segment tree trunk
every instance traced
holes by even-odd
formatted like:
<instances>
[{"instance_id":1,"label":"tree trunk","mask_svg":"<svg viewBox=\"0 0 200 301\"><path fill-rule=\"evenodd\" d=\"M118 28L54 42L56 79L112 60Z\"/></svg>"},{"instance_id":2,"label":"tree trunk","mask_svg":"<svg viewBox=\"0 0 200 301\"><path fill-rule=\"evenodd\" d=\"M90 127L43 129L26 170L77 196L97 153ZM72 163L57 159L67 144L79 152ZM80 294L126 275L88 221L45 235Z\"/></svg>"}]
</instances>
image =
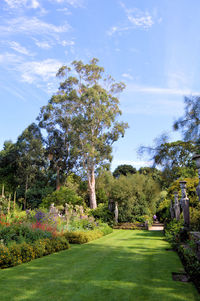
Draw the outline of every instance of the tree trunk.
<instances>
[{"instance_id":1,"label":"tree trunk","mask_svg":"<svg viewBox=\"0 0 200 301\"><path fill-rule=\"evenodd\" d=\"M89 193L90 207L91 209L95 209L97 206L96 198L95 185L95 180L94 167L94 165L88 173L88 187Z\"/></svg>"},{"instance_id":2,"label":"tree trunk","mask_svg":"<svg viewBox=\"0 0 200 301\"><path fill-rule=\"evenodd\" d=\"M56 177L56 190L60 190L61 186L60 181L60 168L61 167L57 166Z\"/></svg>"}]
</instances>

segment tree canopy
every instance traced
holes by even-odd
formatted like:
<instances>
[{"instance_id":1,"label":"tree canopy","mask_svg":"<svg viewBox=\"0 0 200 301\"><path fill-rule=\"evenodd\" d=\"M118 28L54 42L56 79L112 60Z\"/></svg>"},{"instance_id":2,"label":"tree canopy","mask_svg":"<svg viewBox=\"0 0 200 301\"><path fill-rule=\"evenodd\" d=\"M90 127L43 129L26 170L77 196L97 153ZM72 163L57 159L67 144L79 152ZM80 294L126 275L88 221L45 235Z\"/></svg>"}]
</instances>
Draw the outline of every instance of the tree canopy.
<instances>
[{"instance_id":1,"label":"tree canopy","mask_svg":"<svg viewBox=\"0 0 200 301\"><path fill-rule=\"evenodd\" d=\"M126 87L123 83L116 83L111 77L105 75L104 68L98 65L98 59L94 58L87 65L80 61L73 61L71 67L65 66L61 67L56 75L64 81L61 82L57 93L51 97L47 106L42 107L38 120L41 127L47 130L48 134L58 131L60 136L64 142L64 149L67 153L69 160L76 155L76 161L87 173L89 195L91 208L96 208L95 179L95 172L98 167L111 161L112 144L119 139L120 136L124 136L125 129L128 127L127 123L121 122L117 120L121 113L119 106L118 94Z\"/></svg>"}]
</instances>

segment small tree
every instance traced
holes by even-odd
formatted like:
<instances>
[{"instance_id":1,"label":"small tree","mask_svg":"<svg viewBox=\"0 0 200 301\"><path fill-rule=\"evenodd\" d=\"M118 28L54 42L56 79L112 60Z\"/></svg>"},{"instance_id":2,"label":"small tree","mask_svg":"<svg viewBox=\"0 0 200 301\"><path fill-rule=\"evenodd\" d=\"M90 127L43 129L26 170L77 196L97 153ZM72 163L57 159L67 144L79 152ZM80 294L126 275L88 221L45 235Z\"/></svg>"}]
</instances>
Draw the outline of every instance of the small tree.
<instances>
[{"instance_id":1,"label":"small tree","mask_svg":"<svg viewBox=\"0 0 200 301\"><path fill-rule=\"evenodd\" d=\"M125 87L123 83L116 83L110 76L106 77L104 73L104 68L98 66L98 61L95 57L86 65L81 61L72 61L72 69L66 66L61 67L56 75L65 80L60 83L59 89L56 95L52 96L47 106L43 107L39 116L40 124L43 128L54 130L59 130L68 142L68 150L73 149L73 153L77 156L80 166L87 172L88 188L91 208L97 208L95 188L95 172L98 167L106 163L112 159L111 153L112 149L112 144L119 139L120 135L123 136L126 128L128 127L127 123L121 122L117 122L117 117L122 114L118 106L119 102L118 95Z\"/></svg>"},{"instance_id":2,"label":"small tree","mask_svg":"<svg viewBox=\"0 0 200 301\"><path fill-rule=\"evenodd\" d=\"M113 175L116 179L117 178L121 175L127 176L129 174L133 174L137 173L136 167L135 169L132 165L122 164L124 165L120 165L114 170Z\"/></svg>"}]
</instances>

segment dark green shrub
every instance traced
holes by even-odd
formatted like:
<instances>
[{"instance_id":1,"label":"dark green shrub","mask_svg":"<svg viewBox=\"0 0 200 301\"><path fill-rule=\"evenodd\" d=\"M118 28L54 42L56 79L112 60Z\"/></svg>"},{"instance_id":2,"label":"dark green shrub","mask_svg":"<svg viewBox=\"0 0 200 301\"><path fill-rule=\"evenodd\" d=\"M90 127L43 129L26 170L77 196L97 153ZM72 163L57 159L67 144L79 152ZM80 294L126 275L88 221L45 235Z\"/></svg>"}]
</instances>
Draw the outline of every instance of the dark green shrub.
<instances>
[{"instance_id":1,"label":"dark green shrub","mask_svg":"<svg viewBox=\"0 0 200 301\"><path fill-rule=\"evenodd\" d=\"M108 209L108 204L106 203L101 203L101 205L100 203L96 209L94 209L90 210L90 215L91 215L97 220L103 220L101 221L111 224L109 223L113 223L114 215L114 213L109 210Z\"/></svg>"},{"instance_id":2,"label":"dark green shrub","mask_svg":"<svg viewBox=\"0 0 200 301\"><path fill-rule=\"evenodd\" d=\"M69 244L67 239L65 237L59 236L61 237L56 237L51 239L51 244L54 251L55 252L56 252L67 249L69 248Z\"/></svg>"},{"instance_id":3,"label":"dark green shrub","mask_svg":"<svg viewBox=\"0 0 200 301\"><path fill-rule=\"evenodd\" d=\"M50 194L42 200L41 206L47 208L53 203L57 206L63 205L64 207L65 203L67 203L71 204L76 205L76 204L81 205L83 202L82 198L72 189L67 187L61 187L60 190L54 191L54 192Z\"/></svg>"},{"instance_id":4,"label":"dark green shrub","mask_svg":"<svg viewBox=\"0 0 200 301\"><path fill-rule=\"evenodd\" d=\"M21 247L21 245L19 244L13 244L9 247L10 257L10 266L14 266L18 265L22 263Z\"/></svg>"},{"instance_id":5,"label":"dark green shrub","mask_svg":"<svg viewBox=\"0 0 200 301\"><path fill-rule=\"evenodd\" d=\"M166 239L170 244L171 242L172 247L176 248L177 246L181 241L181 240L183 237L182 228L183 230L183 223L184 222L180 221L173 220L165 226L165 235Z\"/></svg>"},{"instance_id":6,"label":"dark green shrub","mask_svg":"<svg viewBox=\"0 0 200 301\"><path fill-rule=\"evenodd\" d=\"M11 257L10 253L9 248L5 246L2 244L0 244L0 268L6 268L10 266Z\"/></svg>"},{"instance_id":7,"label":"dark green shrub","mask_svg":"<svg viewBox=\"0 0 200 301\"><path fill-rule=\"evenodd\" d=\"M198 259L195 251L191 249L188 245L180 245L178 248L178 252L181 259L184 265L187 272L196 285L199 290L200 290L200 263Z\"/></svg>"},{"instance_id":8,"label":"dark green shrub","mask_svg":"<svg viewBox=\"0 0 200 301\"><path fill-rule=\"evenodd\" d=\"M45 255L45 244L46 246L44 239L40 239L36 241L32 244L35 255L35 258L39 258Z\"/></svg>"},{"instance_id":9,"label":"dark green shrub","mask_svg":"<svg viewBox=\"0 0 200 301\"><path fill-rule=\"evenodd\" d=\"M21 250L21 255L22 261L23 263L28 262L34 259L35 259L35 254L33 246L24 242L25 243L20 244Z\"/></svg>"}]
</instances>

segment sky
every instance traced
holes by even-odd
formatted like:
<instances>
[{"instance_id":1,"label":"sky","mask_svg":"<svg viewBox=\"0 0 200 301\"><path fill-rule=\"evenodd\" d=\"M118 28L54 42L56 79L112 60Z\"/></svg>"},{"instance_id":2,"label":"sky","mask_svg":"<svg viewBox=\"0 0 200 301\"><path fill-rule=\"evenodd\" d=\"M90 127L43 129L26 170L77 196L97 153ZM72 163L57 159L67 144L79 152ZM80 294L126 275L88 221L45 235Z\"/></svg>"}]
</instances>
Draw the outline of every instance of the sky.
<instances>
[{"instance_id":1,"label":"sky","mask_svg":"<svg viewBox=\"0 0 200 301\"><path fill-rule=\"evenodd\" d=\"M126 88L120 96L121 120L129 123L129 128L126 132L125 136L113 145L113 158L112 169L121 164L130 164L137 168L151 164L150 158L138 157L137 150L140 145L152 146L154 139L164 133L169 133L172 140L180 139L180 135L173 132L172 127L174 121L184 114L184 95L200 95L200 17L200 0L195 0L50 0L0 0L0 101L1 105L0 120L0 150L5 140L11 140L15 142L17 138L28 125L35 121L42 106L46 105L52 94L56 92L59 82L54 75L62 65L68 65L74 60L83 60L84 64L94 57L99 58L99 64L117 81L122 81L126 84Z\"/></svg>"}]
</instances>

